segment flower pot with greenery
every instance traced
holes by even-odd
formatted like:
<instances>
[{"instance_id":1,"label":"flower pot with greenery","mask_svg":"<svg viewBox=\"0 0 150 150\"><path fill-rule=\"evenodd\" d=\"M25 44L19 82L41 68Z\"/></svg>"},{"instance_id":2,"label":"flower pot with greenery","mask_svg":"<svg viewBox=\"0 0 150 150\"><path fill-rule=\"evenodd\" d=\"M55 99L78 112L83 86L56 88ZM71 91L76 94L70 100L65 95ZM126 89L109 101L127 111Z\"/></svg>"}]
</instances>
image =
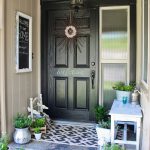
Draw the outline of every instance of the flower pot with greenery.
<instances>
[{"instance_id":1,"label":"flower pot with greenery","mask_svg":"<svg viewBox=\"0 0 150 150\"><path fill-rule=\"evenodd\" d=\"M31 134L28 129L32 122L32 119L28 117L28 116L24 114L19 114L19 112L15 118L14 116L14 123L15 131L13 136L14 138L15 143L20 144L24 144L30 142L31 138Z\"/></svg>"},{"instance_id":2,"label":"flower pot with greenery","mask_svg":"<svg viewBox=\"0 0 150 150\"><path fill-rule=\"evenodd\" d=\"M3 135L0 139L0 150L8 150L8 147L9 139L7 135Z\"/></svg>"},{"instance_id":3,"label":"flower pot with greenery","mask_svg":"<svg viewBox=\"0 0 150 150\"><path fill-rule=\"evenodd\" d=\"M126 101L129 102L131 101L131 94L135 87L135 83L133 82L132 82L128 85L126 85L126 84L122 82L119 82L117 83L112 87L115 91L116 89L116 96L117 100L118 100L122 101L124 97L128 100Z\"/></svg>"},{"instance_id":4,"label":"flower pot with greenery","mask_svg":"<svg viewBox=\"0 0 150 150\"><path fill-rule=\"evenodd\" d=\"M42 118L35 118L32 123L31 126L30 130L33 134L34 131L34 128L40 128L40 130L42 133L46 133L46 120L43 116Z\"/></svg>"},{"instance_id":5,"label":"flower pot with greenery","mask_svg":"<svg viewBox=\"0 0 150 150\"><path fill-rule=\"evenodd\" d=\"M40 127L36 127L38 128L34 128L34 133L36 140L40 140L41 138L42 133L41 132Z\"/></svg>"},{"instance_id":6,"label":"flower pot with greenery","mask_svg":"<svg viewBox=\"0 0 150 150\"><path fill-rule=\"evenodd\" d=\"M110 123L111 125L107 110L106 109L104 106L96 106L95 109L96 120L98 124L96 126L96 130L98 137L98 145L103 146L105 143L110 142L111 136L110 127Z\"/></svg>"},{"instance_id":7,"label":"flower pot with greenery","mask_svg":"<svg viewBox=\"0 0 150 150\"><path fill-rule=\"evenodd\" d=\"M102 121L98 123L100 124L97 124L96 129L96 130L98 137L98 145L103 146L105 143L110 142L111 138L111 132L110 128L111 124L110 125L110 120L106 121Z\"/></svg>"}]
</instances>

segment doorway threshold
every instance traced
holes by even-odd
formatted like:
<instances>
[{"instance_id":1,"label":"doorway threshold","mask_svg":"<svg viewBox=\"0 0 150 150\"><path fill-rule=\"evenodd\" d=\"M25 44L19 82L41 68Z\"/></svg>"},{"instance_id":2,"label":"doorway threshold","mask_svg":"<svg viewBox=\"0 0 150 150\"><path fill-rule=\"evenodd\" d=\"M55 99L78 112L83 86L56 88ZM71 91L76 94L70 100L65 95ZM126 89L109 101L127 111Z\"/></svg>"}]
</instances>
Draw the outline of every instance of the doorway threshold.
<instances>
[{"instance_id":1,"label":"doorway threshold","mask_svg":"<svg viewBox=\"0 0 150 150\"><path fill-rule=\"evenodd\" d=\"M92 122L79 122L73 121L61 120L57 119L59 120L55 119L57 120L53 120L53 123L57 125L65 125L78 126L91 127L95 127L96 125L96 123Z\"/></svg>"}]
</instances>

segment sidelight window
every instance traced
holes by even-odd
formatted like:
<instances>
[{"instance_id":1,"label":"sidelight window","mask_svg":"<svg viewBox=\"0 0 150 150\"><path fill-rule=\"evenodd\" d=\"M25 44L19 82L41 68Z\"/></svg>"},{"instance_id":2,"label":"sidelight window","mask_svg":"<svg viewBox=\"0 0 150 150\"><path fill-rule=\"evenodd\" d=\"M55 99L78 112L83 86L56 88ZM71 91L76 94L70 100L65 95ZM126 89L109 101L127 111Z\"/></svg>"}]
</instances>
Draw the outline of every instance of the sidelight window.
<instances>
[{"instance_id":1,"label":"sidelight window","mask_svg":"<svg viewBox=\"0 0 150 150\"><path fill-rule=\"evenodd\" d=\"M113 6L109 7L100 7L100 33L99 38L100 36L100 41L99 46L100 44L99 50L100 50L99 54L100 62L100 93L100 103L103 103L105 106L110 107L114 98L115 98L115 93L112 89L113 84L118 81L129 82L130 58L130 26L130 11L129 6Z\"/></svg>"}]
</instances>

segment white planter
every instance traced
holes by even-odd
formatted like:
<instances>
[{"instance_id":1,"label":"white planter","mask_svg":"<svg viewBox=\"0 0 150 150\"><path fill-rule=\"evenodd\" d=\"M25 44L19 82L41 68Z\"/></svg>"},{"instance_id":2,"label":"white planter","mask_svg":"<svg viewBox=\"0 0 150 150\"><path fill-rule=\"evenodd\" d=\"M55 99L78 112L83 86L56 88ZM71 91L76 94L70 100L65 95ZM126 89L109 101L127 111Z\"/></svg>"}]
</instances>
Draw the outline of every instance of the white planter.
<instances>
[{"instance_id":1,"label":"white planter","mask_svg":"<svg viewBox=\"0 0 150 150\"><path fill-rule=\"evenodd\" d=\"M102 128L98 126L98 123L96 126L96 130L98 137L98 145L102 146L106 143L111 142L111 130L109 129Z\"/></svg>"},{"instance_id":2,"label":"white planter","mask_svg":"<svg viewBox=\"0 0 150 150\"><path fill-rule=\"evenodd\" d=\"M41 138L42 133L34 133L35 137L36 140L40 140Z\"/></svg>"},{"instance_id":3,"label":"white planter","mask_svg":"<svg viewBox=\"0 0 150 150\"><path fill-rule=\"evenodd\" d=\"M31 134L28 129L29 128L18 129L20 128L15 128L15 131L13 136L14 138L15 143L20 144L25 144L29 142L30 142L31 138Z\"/></svg>"},{"instance_id":4,"label":"white planter","mask_svg":"<svg viewBox=\"0 0 150 150\"><path fill-rule=\"evenodd\" d=\"M122 91L116 90L116 96L117 100L118 100L122 101L123 97L127 97L127 102L128 104L131 100L131 92L129 91Z\"/></svg>"}]
</instances>

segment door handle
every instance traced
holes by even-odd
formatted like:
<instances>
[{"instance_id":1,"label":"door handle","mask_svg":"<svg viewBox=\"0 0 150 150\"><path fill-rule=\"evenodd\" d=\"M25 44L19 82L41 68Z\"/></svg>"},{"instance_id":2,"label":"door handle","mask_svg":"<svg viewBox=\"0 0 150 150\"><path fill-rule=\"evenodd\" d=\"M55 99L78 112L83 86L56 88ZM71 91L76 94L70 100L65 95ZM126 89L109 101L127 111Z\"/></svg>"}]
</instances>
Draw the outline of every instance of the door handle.
<instances>
[{"instance_id":1,"label":"door handle","mask_svg":"<svg viewBox=\"0 0 150 150\"><path fill-rule=\"evenodd\" d=\"M92 70L91 72L91 76L92 88L93 90L95 87L94 83L95 77L95 70Z\"/></svg>"}]
</instances>

